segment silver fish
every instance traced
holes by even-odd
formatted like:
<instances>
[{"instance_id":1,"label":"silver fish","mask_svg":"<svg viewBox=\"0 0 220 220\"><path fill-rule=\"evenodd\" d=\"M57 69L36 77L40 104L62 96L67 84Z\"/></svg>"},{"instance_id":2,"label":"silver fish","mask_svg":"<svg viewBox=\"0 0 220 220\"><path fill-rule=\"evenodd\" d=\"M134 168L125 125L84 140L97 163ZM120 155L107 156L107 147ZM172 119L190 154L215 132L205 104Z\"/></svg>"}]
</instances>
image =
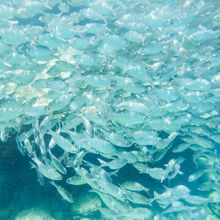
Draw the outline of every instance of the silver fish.
<instances>
[{"instance_id":1,"label":"silver fish","mask_svg":"<svg viewBox=\"0 0 220 220\"><path fill-rule=\"evenodd\" d=\"M111 161L107 162L100 159L97 160L100 162L100 165L101 163L100 167L107 167L105 166L109 167L109 168L114 170L115 169L117 170L121 168L126 165L127 161L126 159L118 159L116 158Z\"/></svg>"},{"instance_id":2,"label":"silver fish","mask_svg":"<svg viewBox=\"0 0 220 220\"><path fill-rule=\"evenodd\" d=\"M60 194L62 198L71 203L75 202L74 201L74 199L71 193L70 193L65 189L59 185L54 182L50 182L57 190L59 194Z\"/></svg>"},{"instance_id":3,"label":"silver fish","mask_svg":"<svg viewBox=\"0 0 220 220\"><path fill-rule=\"evenodd\" d=\"M149 189L140 184L140 183L132 181L127 181L120 184L120 186L124 189L132 191L138 191L136 192L141 191L145 191L147 194L149 191Z\"/></svg>"},{"instance_id":4,"label":"silver fish","mask_svg":"<svg viewBox=\"0 0 220 220\"><path fill-rule=\"evenodd\" d=\"M32 159L34 162L35 163L31 163L33 167L36 167L38 172L39 172L44 176L50 179L55 180L61 180L62 178L61 174L58 173L60 172L58 172L53 168L47 165L46 165L40 161L37 157L33 157Z\"/></svg>"},{"instance_id":5,"label":"silver fish","mask_svg":"<svg viewBox=\"0 0 220 220\"><path fill-rule=\"evenodd\" d=\"M77 175L70 177L66 179L66 181L68 184L75 185L80 185L87 184L86 179L85 179L82 177L78 175Z\"/></svg>"}]
</instances>

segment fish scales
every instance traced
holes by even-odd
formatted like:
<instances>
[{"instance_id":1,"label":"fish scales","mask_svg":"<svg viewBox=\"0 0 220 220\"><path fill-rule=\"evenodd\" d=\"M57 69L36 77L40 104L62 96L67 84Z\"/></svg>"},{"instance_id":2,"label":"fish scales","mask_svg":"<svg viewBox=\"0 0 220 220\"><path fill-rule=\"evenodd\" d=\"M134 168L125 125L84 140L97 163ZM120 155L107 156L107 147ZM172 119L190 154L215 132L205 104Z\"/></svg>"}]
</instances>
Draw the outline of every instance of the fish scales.
<instances>
[{"instance_id":1,"label":"fish scales","mask_svg":"<svg viewBox=\"0 0 220 220\"><path fill-rule=\"evenodd\" d=\"M4 161L15 152L12 146L18 148L22 155L30 159L32 166L36 169L39 183L44 187L49 183L53 185L62 198L71 203L58 213L60 219L73 218L79 218L117 220L129 219L133 220L162 219L217 219L219 215L219 166L220 120L219 114L220 100L220 56L219 49L220 5L218 0L197 1L189 0L182 1L170 0L161 1L121 0L116 1L104 0L68 0L64 1L52 0L42 0L10 1L2 0L0 4L0 154ZM71 205L74 200L69 192L82 186L82 192L87 193L88 187L102 199L103 204L87 201L85 196L80 200L82 204ZM12 144L15 137L16 143Z\"/></svg>"}]
</instances>

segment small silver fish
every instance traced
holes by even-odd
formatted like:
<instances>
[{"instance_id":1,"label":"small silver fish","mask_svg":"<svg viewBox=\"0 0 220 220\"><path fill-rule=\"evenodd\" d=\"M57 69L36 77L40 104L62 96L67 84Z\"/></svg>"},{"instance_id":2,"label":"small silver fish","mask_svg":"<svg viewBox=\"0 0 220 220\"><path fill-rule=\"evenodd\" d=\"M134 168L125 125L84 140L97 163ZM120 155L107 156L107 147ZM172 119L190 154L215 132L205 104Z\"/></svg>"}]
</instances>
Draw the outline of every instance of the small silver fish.
<instances>
[{"instance_id":1,"label":"small silver fish","mask_svg":"<svg viewBox=\"0 0 220 220\"><path fill-rule=\"evenodd\" d=\"M50 134L54 140L55 143L65 151L72 153L77 152L77 148L67 139L62 136L61 135L54 132L48 132L48 134Z\"/></svg>"},{"instance_id":2,"label":"small silver fish","mask_svg":"<svg viewBox=\"0 0 220 220\"><path fill-rule=\"evenodd\" d=\"M58 193L62 196L62 198L71 203L75 202L74 201L74 199L72 195L73 194L71 194L66 190L62 187L54 182L49 182L57 189Z\"/></svg>"},{"instance_id":3,"label":"small silver fish","mask_svg":"<svg viewBox=\"0 0 220 220\"><path fill-rule=\"evenodd\" d=\"M203 170L200 170L195 172L188 177L188 181L191 182L193 182L199 178L206 172L207 172L207 169Z\"/></svg>"},{"instance_id":4,"label":"small silver fish","mask_svg":"<svg viewBox=\"0 0 220 220\"><path fill-rule=\"evenodd\" d=\"M100 167L107 167L105 166L109 167L109 168L114 170L114 169L118 170L119 169L126 165L127 161L128 160L126 160L122 158L123 159L114 159L108 162L104 161L100 159L97 160L101 163Z\"/></svg>"},{"instance_id":5,"label":"small silver fish","mask_svg":"<svg viewBox=\"0 0 220 220\"><path fill-rule=\"evenodd\" d=\"M132 181L127 181L125 182L124 182L121 184L120 185L122 188L130 191L145 191L147 194L149 191L149 189L140 184L140 183Z\"/></svg>"},{"instance_id":6,"label":"small silver fish","mask_svg":"<svg viewBox=\"0 0 220 220\"><path fill-rule=\"evenodd\" d=\"M35 163L31 163L33 167L36 167L38 172L39 172L44 176L50 179L55 180L61 180L62 178L61 174L58 172L53 168L47 165L46 165L39 160L35 155L32 159L34 162Z\"/></svg>"},{"instance_id":7,"label":"small silver fish","mask_svg":"<svg viewBox=\"0 0 220 220\"><path fill-rule=\"evenodd\" d=\"M70 177L66 179L66 181L68 184L75 185L80 185L87 184L86 179L85 179L79 175L75 175L75 176Z\"/></svg>"}]
</instances>

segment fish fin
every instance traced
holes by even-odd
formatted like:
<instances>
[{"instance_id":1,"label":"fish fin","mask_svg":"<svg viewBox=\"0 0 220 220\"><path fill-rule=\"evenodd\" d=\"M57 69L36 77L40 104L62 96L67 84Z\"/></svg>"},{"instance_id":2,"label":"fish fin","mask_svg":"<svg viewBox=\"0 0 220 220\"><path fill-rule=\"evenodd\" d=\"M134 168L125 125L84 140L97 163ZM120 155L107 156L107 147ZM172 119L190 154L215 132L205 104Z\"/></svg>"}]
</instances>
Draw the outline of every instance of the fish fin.
<instances>
[{"instance_id":1,"label":"fish fin","mask_svg":"<svg viewBox=\"0 0 220 220\"><path fill-rule=\"evenodd\" d=\"M120 188L124 191L125 190L121 184L118 184Z\"/></svg>"},{"instance_id":2,"label":"fish fin","mask_svg":"<svg viewBox=\"0 0 220 220\"><path fill-rule=\"evenodd\" d=\"M93 189L90 189L89 192L96 193L97 193L97 190Z\"/></svg>"},{"instance_id":3,"label":"fish fin","mask_svg":"<svg viewBox=\"0 0 220 220\"><path fill-rule=\"evenodd\" d=\"M37 170L37 174L38 176L37 180L40 184L42 187L44 184L44 179L42 174L40 174Z\"/></svg>"},{"instance_id":4,"label":"fish fin","mask_svg":"<svg viewBox=\"0 0 220 220\"><path fill-rule=\"evenodd\" d=\"M144 189L144 190L150 197L149 189Z\"/></svg>"},{"instance_id":5,"label":"fish fin","mask_svg":"<svg viewBox=\"0 0 220 220\"><path fill-rule=\"evenodd\" d=\"M154 192L154 197L160 196L159 195L155 190Z\"/></svg>"},{"instance_id":6,"label":"fish fin","mask_svg":"<svg viewBox=\"0 0 220 220\"><path fill-rule=\"evenodd\" d=\"M154 197L151 199L149 199L150 204L155 200L156 200L159 195L155 190L154 193Z\"/></svg>"},{"instance_id":7,"label":"fish fin","mask_svg":"<svg viewBox=\"0 0 220 220\"><path fill-rule=\"evenodd\" d=\"M57 186L56 183L52 180L50 181L49 181L51 185L53 185L57 190Z\"/></svg>"},{"instance_id":8,"label":"fish fin","mask_svg":"<svg viewBox=\"0 0 220 220\"><path fill-rule=\"evenodd\" d=\"M183 175L184 173L183 172L179 170L178 173L178 174Z\"/></svg>"},{"instance_id":9,"label":"fish fin","mask_svg":"<svg viewBox=\"0 0 220 220\"><path fill-rule=\"evenodd\" d=\"M66 161L68 161L68 152L65 151L60 157L56 157L57 161L58 160L61 164L63 160L65 164ZM49 154L53 154L51 155L55 157L53 153L50 151Z\"/></svg>"},{"instance_id":10,"label":"fish fin","mask_svg":"<svg viewBox=\"0 0 220 220\"><path fill-rule=\"evenodd\" d=\"M165 175L163 175L163 177L161 179L161 183L166 179Z\"/></svg>"},{"instance_id":11,"label":"fish fin","mask_svg":"<svg viewBox=\"0 0 220 220\"><path fill-rule=\"evenodd\" d=\"M116 171L111 172L111 175L117 176L117 174L119 170L114 170Z\"/></svg>"},{"instance_id":12,"label":"fish fin","mask_svg":"<svg viewBox=\"0 0 220 220\"><path fill-rule=\"evenodd\" d=\"M96 165L90 162L83 159L82 160L87 166L92 167L96 166Z\"/></svg>"},{"instance_id":13,"label":"fish fin","mask_svg":"<svg viewBox=\"0 0 220 220\"><path fill-rule=\"evenodd\" d=\"M101 166L99 167L102 167L106 162L98 158L98 162L99 161Z\"/></svg>"},{"instance_id":14,"label":"fish fin","mask_svg":"<svg viewBox=\"0 0 220 220\"><path fill-rule=\"evenodd\" d=\"M166 190L170 189L166 186L164 184L163 186L165 189Z\"/></svg>"},{"instance_id":15,"label":"fish fin","mask_svg":"<svg viewBox=\"0 0 220 220\"><path fill-rule=\"evenodd\" d=\"M37 168L37 165L35 163L31 162L30 161L31 169L36 168Z\"/></svg>"}]
</instances>

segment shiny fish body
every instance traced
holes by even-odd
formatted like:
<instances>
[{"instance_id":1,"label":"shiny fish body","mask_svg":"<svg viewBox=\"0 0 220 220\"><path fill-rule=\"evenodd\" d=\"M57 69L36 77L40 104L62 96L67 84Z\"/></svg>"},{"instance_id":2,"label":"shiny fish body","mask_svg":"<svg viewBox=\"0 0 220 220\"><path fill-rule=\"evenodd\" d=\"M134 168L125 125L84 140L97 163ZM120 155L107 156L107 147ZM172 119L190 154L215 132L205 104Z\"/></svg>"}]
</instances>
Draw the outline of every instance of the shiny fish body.
<instances>
[{"instance_id":1,"label":"shiny fish body","mask_svg":"<svg viewBox=\"0 0 220 220\"><path fill-rule=\"evenodd\" d=\"M151 168L147 167L144 171L141 172L144 173L145 173L149 175L153 178L158 180L162 180L164 175L165 175L166 171L164 169L160 168Z\"/></svg>"},{"instance_id":2,"label":"shiny fish body","mask_svg":"<svg viewBox=\"0 0 220 220\"><path fill-rule=\"evenodd\" d=\"M69 141L65 138L60 135L53 132L51 133L49 133L52 137L53 138L55 143L65 151L72 153L70 152L76 152L77 150L75 146Z\"/></svg>"},{"instance_id":3,"label":"shiny fish body","mask_svg":"<svg viewBox=\"0 0 220 220\"><path fill-rule=\"evenodd\" d=\"M150 205L150 201L144 196L143 195L136 192L130 191L126 191L126 195L129 201L130 201L135 204Z\"/></svg>"},{"instance_id":4,"label":"shiny fish body","mask_svg":"<svg viewBox=\"0 0 220 220\"><path fill-rule=\"evenodd\" d=\"M125 112L123 113L117 114L113 114L111 118L112 118L112 120L121 124L122 125L130 127L140 124L143 124L144 122L144 117L138 113L134 112Z\"/></svg>"},{"instance_id":5,"label":"shiny fish body","mask_svg":"<svg viewBox=\"0 0 220 220\"><path fill-rule=\"evenodd\" d=\"M58 192L62 197L62 198L71 203L75 202L74 201L72 194L71 194L66 190L62 187L54 182L51 182L52 185L56 188Z\"/></svg>"},{"instance_id":6,"label":"shiny fish body","mask_svg":"<svg viewBox=\"0 0 220 220\"><path fill-rule=\"evenodd\" d=\"M130 147L130 145L128 141L124 138L118 134L111 132L113 133L108 132L104 130L102 130L102 131L104 135L106 140L107 140L113 144L120 147Z\"/></svg>"},{"instance_id":7,"label":"shiny fish body","mask_svg":"<svg viewBox=\"0 0 220 220\"><path fill-rule=\"evenodd\" d=\"M132 191L144 191L148 193L149 189L143 186L139 183L138 182L126 181L128 182L123 182L125 183L120 184L122 188Z\"/></svg>"},{"instance_id":8,"label":"shiny fish body","mask_svg":"<svg viewBox=\"0 0 220 220\"><path fill-rule=\"evenodd\" d=\"M51 151L49 151L49 154L51 159L51 163L56 169L57 170L61 173L63 174L67 174L66 168L63 166L62 162L53 155Z\"/></svg>"},{"instance_id":9,"label":"shiny fish body","mask_svg":"<svg viewBox=\"0 0 220 220\"><path fill-rule=\"evenodd\" d=\"M199 178L206 172L208 171L206 170L200 170L196 172L195 172L188 177L188 181L190 182L194 182L195 181Z\"/></svg>"},{"instance_id":10,"label":"shiny fish body","mask_svg":"<svg viewBox=\"0 0 220 220\"><path fill-rule=\"evenodd\" d=\"M178 1L174 0L157 1L125 0L112 1L108 0L68 0L64 1L52 0L40 0L12 1L2 0L0 4L0 90L0 155L2 164L13 156L16 148L30 160L38 175L38 180L42 186L53 185L62 198L70 203L74 201L69 190L78 190L80 203L61 206L65 209L53 214L56 219L77 219L136 220L205 219L210 220L219 218L219 189L220 175L219 170L220 118L219 114L220 102L220 55L219 50L220 4L218 0L203 0L199 1L187 0ZM96 202L86 201L86 197L81 196L81 190L86 194L89 189L99 195L103 202L96 207ZM16 135L16 143L12 142ZM55 180L64 180L59 183Z\"/></svg>"},{"instance_id":11,"label":"shiny fish body","mask_svg":"<svg viewBox=\"0 0 220 220\"><path fill-rule=\"evenodd\" d=\"M32 159L36 165L37 167L37 171L41 173L41 174L49 179L54 180L60 180L62 179L62 175L59 173L53 168L49 166L44 164L41 162L35 157L36 158L32 158ZM34 167L36 166L34 165L33 165Z\"/></svg>"},{"instance_id":12,"label":"shiny fish body","mask_svg":"<svg viewBox=\"0 0 220 220\"><path fill-rule=\"evenodd\" d=\"M87 183L85 179L84 180L81 176L75 175L77 176L73 176L66 179L66 181L68 184L75 185L82 185Z\"/></svg>"},{"instance_id":13,"label":"shiny fish body","mask_svg":"<svg viewBox=\"0 0 220 220\"><path fill-rule=\"evenodd\" d=\"M100 159L97 160L99 161L101 165L100 167L107 167L105 166L109 167L109 168L114 170L115 169L117 170L122 168L122 167L126 165L127 161L126 159L113 159L112 161L106 162Z\"/></svg>"},{"instance_id":14,"label":"shiny fish body","mask_svg":"<svg viewBox=\"0 0 220 220\"><path fill-rule=\"evenodd\" d=\"M96 137L92 138L89 138L84 141L83 145L84 147L92 150L95 151L105 154L110 155L115 154L117 151L115 147L110 143L107 141L100 139Z\"/></svg>"}]
</instances>

